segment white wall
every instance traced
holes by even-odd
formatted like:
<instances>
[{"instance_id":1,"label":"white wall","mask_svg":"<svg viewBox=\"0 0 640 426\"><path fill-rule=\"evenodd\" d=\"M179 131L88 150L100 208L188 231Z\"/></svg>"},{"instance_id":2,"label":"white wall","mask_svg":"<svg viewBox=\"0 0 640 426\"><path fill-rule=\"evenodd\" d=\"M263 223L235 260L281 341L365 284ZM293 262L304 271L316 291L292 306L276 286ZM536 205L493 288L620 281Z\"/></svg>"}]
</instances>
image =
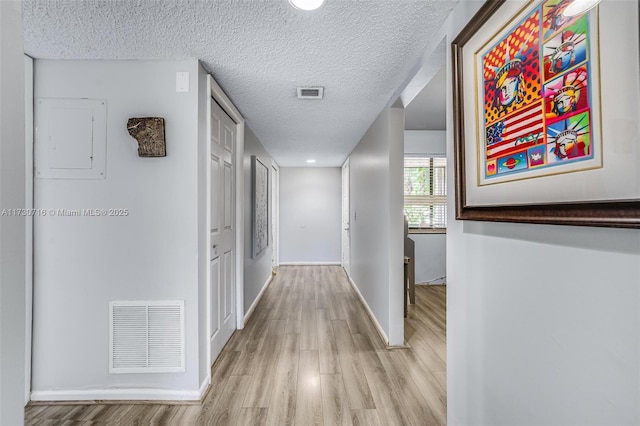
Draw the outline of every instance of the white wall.
<instances>
[{"instance_id":1,"label":"white wall","mask_svg":"<svg viewBox=\"0 0 640 426\"><path fill-rule=\"evenodd\" d=\"M425 234L409 234L409 236L415 243L415 280L416 284L442 284L446 283L446 233L427 233Z\"/></svg>"},{"instance_id":2,"label":"white wall","mask_svg":"<svg viewBox=\"0 0 640 426\"><path fill-rule=\"evenodd\" d=\"M441 278L446 276L446 234L440 233L416 234L408 235L415 243L415 275L416 283L429 283L440 284L446 281ZM446 131L438 131L405 130L405 136L404 149L405 155L417 155L446 156ZM445 103L447 99L435 99L432 101Z\"/></svg>"},{"instance_id":3,"label":"white wall","mask_svg":"<svg viewBox=\"0 0 640 426\"><path fill-rule=\"evenodd\" d=\"M243 225L246 231L244 237L245 241L244 260L244 314L246 314L256 299L258 295L271 276L272 264L273 240L271 234L271 219L269 219L269 246L254 259L252 255L252 231L251 217L252 205L251 198L252 190L251 167L251 156L256 155L269 169L269 206L268 210L271 215L272 209L273 194L271 190L271 179L273 179L272 166L272 159L262 144L249 127L245 125L245 147L243 168L245 177L244 182L245 189L244 198L245 212Z\"/></svg>"},{"instance_id":4,"label":"white wall","mask_svg":"<svg viewBox=\"0 0 640 426\"><path fill-rule=\"evenodd\" d=\"M308 167L309 168L280 168L280 264L303 263L324 263L341 264L341 168L335 168Z\"/></svg>"},{"instance_id":5,"label":"white wall","mask_svg":"<svg viewBox=\"0 0 640 426\"><path fill-rule=\"evenodd\" d=\"M640 423L639 367L640 351L640 230L631 230L454 221L454 197L449 199L449 225L447 235L447 312L448 422L452 425L503 424L579 424L604 425ZM449 23L447 41L451 42L457 33L480 6L481 2L459 2ZM448 131L447 144L449 156L449 193L453 194L453 135ZM452 130L451 80L447 82L447 128ZM637 25L637 12L629 14L630 28ZM638 81L632 81L629 91L637 90Z\"/></svg>"},{"instance_id":6,"label":"white wall","mask_svg":"<svg viewBox=\"0 0 640 426\"><path fill-rule=\"evenodd\" d=\"M410 155L446 155L446 131L420 130L405 130L404 153ZM433 102L440 102L445 103L447 99L434 99Z\"/></svg>"},{"instance_id":7,"label":"white wall","mask_svg":"<svg viewBox=\"0 0 640 426\"><path fill-rule=\"evenodd\" d=\"M0 219L0 425L23 425L24 415L25 352L25 217L21 215L1 214ZM0 2L0 192L0 209L25 209L25 130L24 67L21 2Z\"/></svg>"},{"instance_id":8,"label":"white wall","mask_svg":"<svg viewBox=\"0 0 640 426\"><path fill-rule=\"evenodd\" d=\"M379 115L350 155L351 277L366 301L388 339L391 345L404 344L403 301L403 145L404 120L403 109L386 109Z\"/></svg>"},{"instance_id":9,"label":"white wall","mask_svg":"<svg viewBox=\"0 0 640 426\"><path fill-rule=\"evenodd\" d=\"M107 153L106 180L69 180L35 179L35 207L44 209L127 208L130 215L123 217L38 217L35 223L33 390L45 397L70 391L97 392L108 389L196 390L200 387L198 353L198 161L198 61L65 61L37 60L35 66L35 96L50 98L102 98L107 100ZM174 300L185 300L186 340L186 372L171 374L108 374L109 335L108 302L116 300ZM137 143L125 130L128 117L160 116L165 118L167 158L140 158L137 154ZM175 93L177 71L188 71L191 77L191 87L189 93Z\"/></svg>"}]
</instances>

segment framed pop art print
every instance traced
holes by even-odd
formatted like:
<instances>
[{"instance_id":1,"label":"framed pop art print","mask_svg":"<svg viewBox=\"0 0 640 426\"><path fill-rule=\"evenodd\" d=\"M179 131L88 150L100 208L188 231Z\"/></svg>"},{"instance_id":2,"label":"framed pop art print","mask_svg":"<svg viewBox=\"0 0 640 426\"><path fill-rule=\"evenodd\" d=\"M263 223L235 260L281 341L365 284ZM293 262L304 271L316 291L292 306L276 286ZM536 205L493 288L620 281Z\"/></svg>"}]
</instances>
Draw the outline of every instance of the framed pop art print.
<instances>
[{"instance_id":1,"label":"framed pop art print","mask_svg":"<svg viewBox=\"0 0 640 426\"><path fill-rule=\"evenodd\" d=\"M454 107L454 138L456 161L456 217L461 219L640 228L640 79L638 45L638 3L633 0L604 0L596 7L576 14L568 12L576 0L488 0L452 43L452 59Z\"/></svg>"}]
</instances>

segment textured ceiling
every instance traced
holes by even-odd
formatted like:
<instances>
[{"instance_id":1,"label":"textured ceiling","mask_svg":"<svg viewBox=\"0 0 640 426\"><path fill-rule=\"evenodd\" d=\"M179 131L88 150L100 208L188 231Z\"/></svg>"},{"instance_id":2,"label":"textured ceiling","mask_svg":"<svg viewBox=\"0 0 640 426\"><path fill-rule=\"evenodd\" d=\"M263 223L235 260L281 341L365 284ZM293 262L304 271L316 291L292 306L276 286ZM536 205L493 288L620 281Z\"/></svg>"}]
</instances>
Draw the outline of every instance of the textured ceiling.
<instances>
[{"instance_id":1,"label":"textured ceiling","mask_svg":"<svg viewBox=\"0 0 640 426\"><path fill-rule=\"evenodd\" d=\"M446 68L443 66L422 90L411 102L405 109L405 130L446 130Z\"/></svg>"},{"instance_id":2,"label":"textured ceiling","mask_svg":"<svg viewBox=\"0 0 640 426\"><path fill-rule=\"evenodd\" d=\"M27 0L24 5L25 51L35 58L66 59L200 59L246 118L248 124L281 166L304 166L306 158L317 158L316 166L340 166L376 117L410 75L432 37L436 34L458 0L328 0L322 8L313 12L297 11L284 0ZM296 89L297 85L320 85L325 87L325 99L320 101L297 100Z\"/></svg>"}]
</instances>

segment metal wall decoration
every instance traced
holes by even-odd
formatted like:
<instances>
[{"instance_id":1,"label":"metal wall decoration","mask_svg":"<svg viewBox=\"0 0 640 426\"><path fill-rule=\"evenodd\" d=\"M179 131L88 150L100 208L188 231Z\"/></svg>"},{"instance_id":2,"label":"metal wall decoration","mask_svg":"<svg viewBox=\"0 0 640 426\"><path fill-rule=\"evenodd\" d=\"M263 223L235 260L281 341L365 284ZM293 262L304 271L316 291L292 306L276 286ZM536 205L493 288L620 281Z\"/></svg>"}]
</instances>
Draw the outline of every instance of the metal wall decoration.
<instances>
[{"instance_id":1,"label":"metal wall decoration","mask_svg":"<svg viewBox=\"0 0 640 426\"><path fill-rule=\"evenodd\" d=\"M638 36L638 3L629 1L621 8L606 0L593 9L574 16L563 13L573 0L533 0L526 3L508 0L488 0L452 43L452 55L456 192L456 219L640 228L640 154L637 121L640 112ZM622 21L634 36L618 31ZM611 58L625 56L624 68ZM632 89L618 82L630 83Z\"/></svg>"},{"instance_id":2,"label":"metal wall decoration","mask_svg":"<svg viewBox=\"0 0 640 426\"><path fill-rule=\"evenodd\" d=\"M142 118L130 118L127 123L127 129L129 133L138 143L138 155L141 157L166 157L165 131L164 126L164 118L158 117L144 117Z\"/></svg>"}]
</instances>

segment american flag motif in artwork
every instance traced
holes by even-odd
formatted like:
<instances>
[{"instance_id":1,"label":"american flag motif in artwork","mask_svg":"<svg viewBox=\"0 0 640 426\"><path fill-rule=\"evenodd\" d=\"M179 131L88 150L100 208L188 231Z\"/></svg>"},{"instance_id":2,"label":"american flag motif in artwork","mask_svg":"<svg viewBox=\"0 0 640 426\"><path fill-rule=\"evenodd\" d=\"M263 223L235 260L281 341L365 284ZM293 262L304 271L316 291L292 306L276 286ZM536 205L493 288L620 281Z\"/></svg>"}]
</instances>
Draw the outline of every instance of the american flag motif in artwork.
<instances>
[{"instance_id":1,"label":"american flag motif in artwork","mask_svg":"<svg viewBox=\"0 0 640 426\"><path fill-rule=\"evenodd\" d=\"M514 113L510 116L488 127L488 132L494 132L491 136L487 135L487 139L486 158L490 159L520 151L531 146L544 142L542 106L542 102L536 102Z\"/></svg>"}]
</instances>

